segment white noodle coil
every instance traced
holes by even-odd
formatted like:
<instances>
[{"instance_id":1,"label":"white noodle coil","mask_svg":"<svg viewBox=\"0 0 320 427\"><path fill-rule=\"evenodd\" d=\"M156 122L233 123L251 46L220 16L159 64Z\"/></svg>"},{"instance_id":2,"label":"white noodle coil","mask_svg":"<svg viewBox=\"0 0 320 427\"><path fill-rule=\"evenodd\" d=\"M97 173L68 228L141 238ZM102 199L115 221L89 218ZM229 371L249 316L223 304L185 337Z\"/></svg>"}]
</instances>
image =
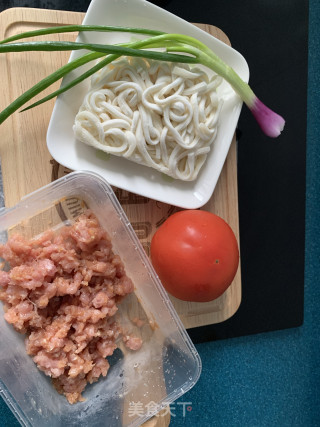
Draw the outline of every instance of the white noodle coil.
<instances>
[{"instance_id":1,"label":"white noodle coil","mask_svg":"<svg viewBox=\"0 0 320 427\"><path fill-rule=\"evenodd\" d=\"M205 161L217 133L218 120L222 102L219 98L216 90L222 79L216 75L209 78L204 71L196 67L192 68L185 64L174 64L135 58L122 58L105 67L92 78L90 91L86 95L75 120L74 132L77 139L91 146L112 154L125 157L133 161L153 168L176 179L191 181L195 179Z\"/></svg>"}]
</instances>

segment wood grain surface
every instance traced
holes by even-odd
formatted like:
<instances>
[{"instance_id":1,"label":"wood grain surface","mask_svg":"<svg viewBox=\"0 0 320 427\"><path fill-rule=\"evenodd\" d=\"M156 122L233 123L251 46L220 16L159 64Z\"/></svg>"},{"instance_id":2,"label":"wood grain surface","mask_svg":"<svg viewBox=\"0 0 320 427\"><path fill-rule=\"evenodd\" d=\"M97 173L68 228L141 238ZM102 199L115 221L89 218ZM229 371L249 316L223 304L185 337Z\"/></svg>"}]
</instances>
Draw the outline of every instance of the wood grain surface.
<instances>
[{"instance_id":1,"label":"wood grain surface","mask_svg":"<svg viewBox=\"0 0 320 427\"><path fill-rule=\"evenodd\" d=\"M12 206L25 195L39 188L69 171L54 162L46 148L46 133L54 102L53 100L36 108L23 113L16 113L0 126L0 152L3 176L4 194L6 206ZM0 74L5 90L0 100L0 107L4 107L39 80L67 62L69 56L69 52L27 52L5 54L0 57ZM232 285L220 298L209 303L188 303L172 298L175 307L186 328L190 328L224 321L235 313L241 301L241 278L239 269ZM147 252L153 232L177 208L118 189L114 190ZM236 144L234 140L212 198L203 208L213 212L225 219L234 231L239 242L237 177ZM58 24L72 24L81 23L84 15L80 13L36 9L14 8L1 13L1 38L25 31ZM226 43L230 43L227 37L219 28L203 24L195 24ZM74 33L40 37L45 39L69 40L76 37ZM59 82L46 90L46 94L59 87Z\"/></svg>"},{"instance_id":2,"label":"wood grain surface","mask_svg":"<svg viewBox=\"0 0 320 427\"><path fill-rule=\"evenodd\" d=\"M69 171L56 163L51 157L46 147L46 133L54 102L53 100L34 109L21 113L15 113L0 126L0 151L5 203L6 207L13 206L25 195L41 187ZM0 73L3 90L0 99L0 109L4 108L28 88L67 62L69 56L69 52L25 52L2 54L0 58ZM173 303L185 327L190 328L221 322L233 315L238 308L241 300L241 278L239 269L233 283L221 297L209 303L188 303L172 298ZM152 235L158 226L171 214L177 210L177 208L114 188L115 192L147 253ZM0 39L22 32L56 25L81 24L84 14L80 13L26 8L13 8L0 13ZM225 164L212 198L202 209L213 212L225 219L234 231L239 242L237 175L236 143L234 138ZM228 37L218 28L203 24L194 24L228 44ZM77 34L62 34L39 37L42 40L74 40ZM150 420L146 425L161 427L168 425L170 417L167 415ZM48 94L59 87L59 81L44 92Z\"/></svg>"}]
</instances>

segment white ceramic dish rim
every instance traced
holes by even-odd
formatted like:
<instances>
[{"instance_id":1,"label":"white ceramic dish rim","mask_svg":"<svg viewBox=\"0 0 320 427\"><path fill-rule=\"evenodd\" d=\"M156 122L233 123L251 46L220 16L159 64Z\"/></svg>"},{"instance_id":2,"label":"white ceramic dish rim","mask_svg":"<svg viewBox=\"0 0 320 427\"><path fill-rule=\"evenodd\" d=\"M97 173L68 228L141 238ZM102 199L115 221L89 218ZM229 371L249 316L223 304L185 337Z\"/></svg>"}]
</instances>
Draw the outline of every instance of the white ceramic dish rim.
<instances>
[{"instance_id":1,"label":"white ceramic dish rim","mask_svg":"<svg viewBox=\"0 0 320 427\"><path fill-rule=\"evenodd\" d=\"M131 192L166 203L188 209L196 209L206 204L212 195L220 174L231 144L241 110L242 102L227 83L223 83L220 93L224 100L224 104L221 114L218 134L207 159L197 179L193 182L165 179L162 174L152 169L116 156L100 156L95 149L77 141L73 134L72 127L75 115L82 102L83 97L89 87L89 79L58 97L54 107L47 134L47 145L50 153L57 162L72 170L90 170L101 175L112 185ZM247 63L241 54L214 37L176 16L144 0L92 0L82 24L113 25L150 28L170 32L177 32L187 34L197 38L208 45L212 49L226 62L235 69L246 82L249 78L249 71ZM95 33L87 32L80 35L78 40L99 43L114 43L127 40L133 36L129 34L111 33ZM63 84L80 75L76 69L71 75L65 78ZM80 56L81 51L71 53L70 60Z\"/></svg>"}]
</instances>

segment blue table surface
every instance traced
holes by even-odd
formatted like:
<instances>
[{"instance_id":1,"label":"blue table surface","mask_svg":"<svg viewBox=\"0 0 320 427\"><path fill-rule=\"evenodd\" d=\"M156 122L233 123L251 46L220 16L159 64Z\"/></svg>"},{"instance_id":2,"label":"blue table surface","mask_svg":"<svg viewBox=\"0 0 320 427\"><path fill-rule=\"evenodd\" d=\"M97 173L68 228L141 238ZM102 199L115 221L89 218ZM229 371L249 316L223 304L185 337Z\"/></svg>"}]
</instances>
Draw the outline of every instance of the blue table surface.
<instances>
[{"instance_id":1,"label":"blue table surface","mask_svg":"<svg viewBox=\"0 0 320 427\"><path fill-rule=\"evenodd\" d=\"M305 263L305 314L303 327L226 340L204 343L196 346L202 360L203 368L200 379L193 389L180 398L171 408L171 423L172 427L200 425L204 426L320 426L320 342L318 328L320 324L320 284L320 178L320 129L320 0L309 0L309 67L308 92L307 161L306 224ZM17 426L18 423L4 402L0 400L0 426Z\"/></svg>"}]
</instances>

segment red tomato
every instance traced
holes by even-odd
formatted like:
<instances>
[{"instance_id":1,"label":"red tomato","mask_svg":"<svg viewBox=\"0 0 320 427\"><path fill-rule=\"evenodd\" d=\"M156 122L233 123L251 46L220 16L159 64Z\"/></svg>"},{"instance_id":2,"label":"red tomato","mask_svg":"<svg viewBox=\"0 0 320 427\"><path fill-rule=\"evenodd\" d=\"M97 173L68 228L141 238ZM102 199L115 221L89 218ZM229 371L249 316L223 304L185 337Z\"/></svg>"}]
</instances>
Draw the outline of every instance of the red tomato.
<instances>
[{"instance_id":1,"label":"red tomato","mask_svg":"<svg viewBox=\"0 0 320 427\"><path fill-rule=\"evenodd\" d=\"M182 300L200 302L210 301L220 296L230 285L236 273L239 262L239 252L237 240L230 226L221 218L207 211L195 210L186 210L175 213L166 220L153 236L151 244L151 261L163 285L170 294Z\"/></svg>"}]
</instances>

